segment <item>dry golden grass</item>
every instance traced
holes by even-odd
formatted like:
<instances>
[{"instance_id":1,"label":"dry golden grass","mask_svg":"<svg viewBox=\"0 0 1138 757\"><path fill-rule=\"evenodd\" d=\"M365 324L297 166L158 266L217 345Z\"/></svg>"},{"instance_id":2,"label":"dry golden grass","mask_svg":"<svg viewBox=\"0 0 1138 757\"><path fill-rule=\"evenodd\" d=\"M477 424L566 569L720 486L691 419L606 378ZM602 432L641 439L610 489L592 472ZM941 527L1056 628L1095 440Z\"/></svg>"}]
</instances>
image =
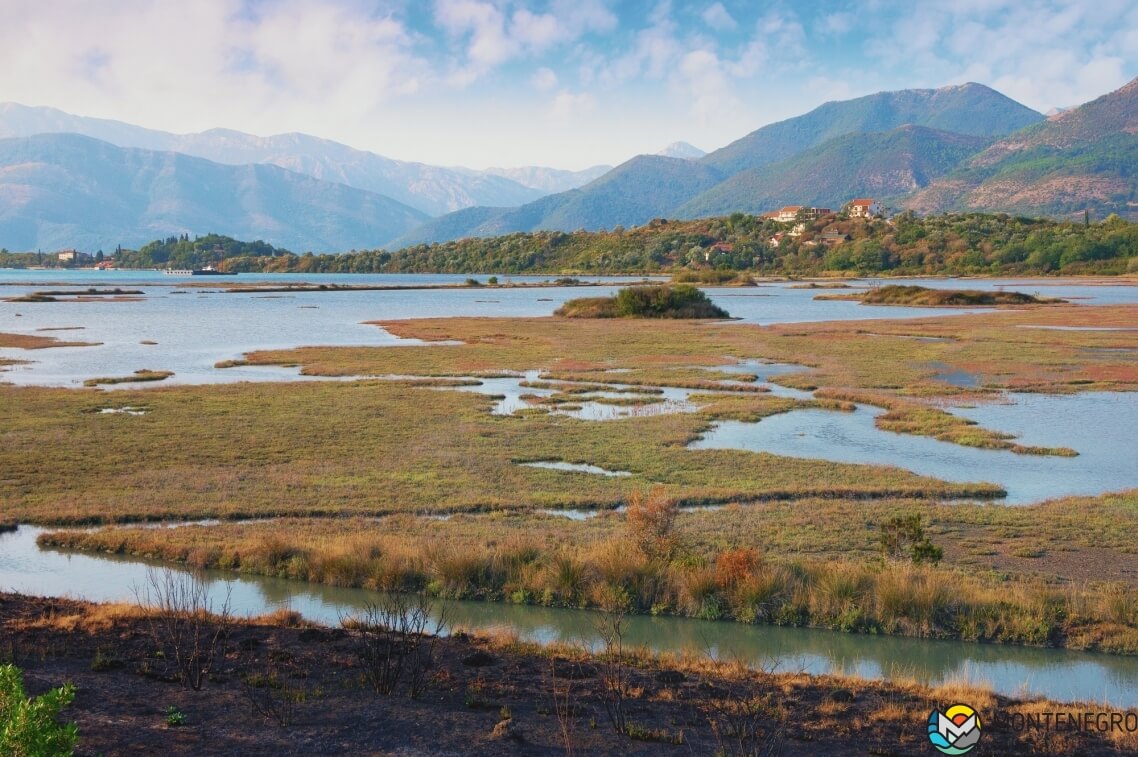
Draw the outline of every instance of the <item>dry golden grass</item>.
<instances>
[{"instance_id":1,"label":"dry golden grass","mask_svg":"<svg viewBox=\"0 0 1138 757\"><path fill-rule=\"evenodd\" d=\"M14 348L30 350L58 347L95 346L101 343L74 341L66 341L53 337L8 333L0 332L0 348Z\"/></svg>"},{"instance_id":2,"label":"dry golden grass","mask_svg":"<svg viewBox=\"0 0 1138 757\"><path fill-rule=\"evenodd\" d=\"M1011 572L1002 553L983 558L962 549L949 550L946 563L936 568L882 560L879 550L880 525L898 514L921 513L934 543L954 544L953 535L966 528L972 541L1005 540L1011 553L1020 539L1066 539L1076 565L1081 550L1124 549L1136 524L1135 495L1113 495L1018 508L897 501L867 502L810 500L678 513L673 520L610 513L585 521L522 512L459 516L441 522L403 515L378 522L361 519L298 519L162 529L118 528L92 532L57 532L40 538L43 543L67 548L155 557L203 568L224 568L340 586L425 590L437 596L569 607L606 607L616 598L630 610L757 623L816 626L852 631L1094 649L1119 653L1138 651L1138 586L1106 571L1094 582L1070 577L1065 563ZM1118 550L1109 561L1121 569L1138 559Z\"/></svg>"},{"instance_id":3,"label":"dry golden grass","mask_svg":"<svg viewBox=\"0 0 1138 757\"><path fill-rule=\"evenodd\" d=\"M70 606L16 622L15 628L34 629L48 629L70 633L80 632L87 633L95 633L108 631L124 621L145 617L147 612L135 604L119 603L107 603L78 608Z\"/></svg>"}]
</instances>

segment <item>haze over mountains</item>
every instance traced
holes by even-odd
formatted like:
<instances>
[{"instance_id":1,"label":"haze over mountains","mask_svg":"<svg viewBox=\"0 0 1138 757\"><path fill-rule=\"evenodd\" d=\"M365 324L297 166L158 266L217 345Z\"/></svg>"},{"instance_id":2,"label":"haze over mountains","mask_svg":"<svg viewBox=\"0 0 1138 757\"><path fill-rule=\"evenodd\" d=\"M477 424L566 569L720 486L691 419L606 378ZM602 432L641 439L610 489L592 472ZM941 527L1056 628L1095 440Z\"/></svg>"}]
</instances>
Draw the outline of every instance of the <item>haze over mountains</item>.
<instances>
[{"instance_id":1,"label":"haze over mountains","mask_svg":"<svg viewBox=\"0 0 1138 757\"><path fill-rule=\"evenodd\" d=\"M26 106L14 103L0 103L0 137L24 137L45 133L75 133L106 141L117 146L186 154L229 165L267 163L313 177L388 196L432 216L475 205L519 205L549 193L574 188L600 175L611 167L597 166L578 172L539 167L479 171L395 160L306 134L292 133L262 137L221 128L198 133L180 134L148 129L116 121L76 116L51 108Z\"/></svg>"},{"instance_id":2,"label":"haze over mountains","mask_svg":"<svg viewBox=\"0 0 1138 757\"><path fill-rule=\"evenodd\" d=\"M906 194L947 172L965 157L986 146L990 137L1010 133L1045 117L983 85L967 84L934 90L909 90L879 93L847 101L827 103L802 116L765 126L718 150L681 166L662 156L638 156L579 189L495 213L464 211L460 216L438 218L394 242L394 246L448 240L463 236L487 236L515 231L595 229L640 225L656 217L689 218L737 211L758 212L785 204L811 202L834 208L861 194L892 196ZM908 125L929 127L920 133L864 137ZM809 165L797 163L794 158L817 146L822 152L804 158ZM851 170L856 160L861 170Z\"/></svg>"},{"instance_id":3,"label":"haze over mountains","mask_svg":"<svg viewBox=\"0 0 1138 757\"><path fill-rule=\"evenodd\" d=\"M154 239L180 233L198 234L216 231L241 239L287 240L293 249L341 251L358 246L361 240L390 240L429 218L426 214L389 198L336 183L322 181L268 164L229 166L178 153L124 148L77 134L43 134L27 138L0 140L0 245L15 250L56 249L113 250L117 244L133 247Z\"/></svg>"},{"instance_id":4,"label":"haze over mountains","mask_svg":"<svg viewBox=\"0 0 1138 757\"><path fill-rule=\"evenodd\" d=\"M675 143L655 154L637 156L615 168L600 165L578 172L532 167L471 170L397 161L302 133L260 137L219 129L182 136L43 108L0 104L0 155L0 246L16 249L128 246L169 234L214 232L265 241L295 250L333 251L408 245L532 230L593 230L640 225L656 217L691 218L740 212L759 212L790 203L837 207L854 196L873 196L895 207L931 212L959 209L1004 210L1037 214L1136 212L1138 188L1131 166L1138 165L1138 79L1118 91L1048 118L980 84L882 93L821 106L802 116L766 126L708 155L686 143Z\"/></svg>"}]
</instances>

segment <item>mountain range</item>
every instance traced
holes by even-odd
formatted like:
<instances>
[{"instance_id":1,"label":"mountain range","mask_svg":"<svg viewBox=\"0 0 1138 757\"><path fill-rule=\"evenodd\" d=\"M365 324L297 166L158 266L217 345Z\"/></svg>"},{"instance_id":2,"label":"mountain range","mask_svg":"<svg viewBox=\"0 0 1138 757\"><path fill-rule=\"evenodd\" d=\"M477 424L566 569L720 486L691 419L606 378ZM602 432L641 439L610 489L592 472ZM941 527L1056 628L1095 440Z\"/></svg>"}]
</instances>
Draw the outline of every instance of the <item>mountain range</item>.
<instances>
[{"instance_id":1,"label":"mountain range","mask_svg":"<svg viewBox=\"0 0 1138 757\"><path fill-rule=\"evenodd\" d=\"M516 231L598 229L640 225L656 217L690 218L741 211L756 212L791 203L838 207L853 197L867 194L892 197L907 194L951 170L962 159L989 145L993 135L1006 134L1045 119L1042 115L980 84L969 84L938 89L885 92L841 102L829 102L804 115L766 126L696 160L679 161L661 156L638 156L577 190L552 195L517 208L463 212L437 218L394 242L393 246L445 241L464 236L489 236ZM890 130L913 126L925 128L889 134Z\"/></svg>"},{"instance_id":2,"label":"mountain range","mask_svg":"<svg viewBox=\"0 0 1138 757\"><path fill-rule=\"evenodd\" d=\"M904 90L827 103L802 116L765 126L710 154L681 142L613 167L597 166L579 172L533 167L477 171L397 161L309 135L289 134L261 137L220 129L182 136L40 108L0 104L0 147L0 245L15 249L128 245L168 234L218 232L300 250L388 249L460 238L539 230L593 230L638 226L658 217L687 218L769 210L790 203L838 208L853 196L868 196L922 213L977 209L1048 215L1138 212L1138 83L1137 79L1117 91L1048 118L981 84L967 84L930 90Z\"/></svg>"},{"instance_id":3,"label":"mountain range","mask_svg":"<svg viewBox=\"0 0 1138 757\"><path fill-rule=\"evenodd\" d=\"M1065 109L1040 123L1007 136L962 163L957 169L931 183L906 201L906 207L922 212L935 212L947 209L974 210L1002 210L1025 214L1050 214L1079 213L1089 209L1101 216L1111 212L1133 216L1138 207L1138 78L1119 89L1076 108Z\"/></svg>"},{"instance_id":4,"label":"mountain range","mask_svg":"<svg viewBox=\"0 0 1138 757\"><path fill-rule=\"evenodd\" d=\"M0 139L0 238L3 246L16 250L79 248L83 250L114 249L117 243L133 248L159 237L215 231L245 239L286 240L293 250L343 251L360 245L360 240L390 240L426 220L428 215L385 196L313 178L267 164L229 166L178 153L116 147L110 143L75 134L43 134L24 139Z\"/></svg>"},{"instance_id":5,"label":"mountain range","mask_svg":"<svg viewBox=\"0 0 1138 757\"><path fill-rule=\"evenodd\" d=\"M149 129L117 121L76 116L51 108L0 102L0 137L25 137L46 133L72 133L92 137L117 146L186 154L226 165L271 164L325 181L333 182L387 196L433 216L475 205L519 205L547 194L575 188L606 172L611 166L598 165L578 172L541 167L493 168L482 171L395 160L306 134L292 133L263 137L220 128L197 133L179 134Z\"/></svg>"}]
</instances>

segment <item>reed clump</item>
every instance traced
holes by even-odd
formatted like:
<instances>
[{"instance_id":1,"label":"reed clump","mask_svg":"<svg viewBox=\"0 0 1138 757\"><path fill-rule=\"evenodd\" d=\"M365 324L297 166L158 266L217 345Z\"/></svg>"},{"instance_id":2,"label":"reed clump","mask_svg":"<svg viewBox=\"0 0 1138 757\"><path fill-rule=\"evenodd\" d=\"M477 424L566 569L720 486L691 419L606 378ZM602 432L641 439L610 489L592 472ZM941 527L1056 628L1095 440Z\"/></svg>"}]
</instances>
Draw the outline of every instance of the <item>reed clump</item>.
<instances>
[{"instance_id":1,"label":"reed clump","mask_svg":"<svg viewBox=\"0 0 1138 757\"><path fill-rule=\"evenodd\" d=\"M412 592L443 598L488 600L559 607L621 608L626 612L675 615L736 622L818 627L853 632L1093 649L1124 654L1138 654L1138 588L1116 580L1059 584L1037 575L977 571L971 562L915 562L906 549L881 553L875 541L893 509L870 507L874 519L859 541L856 517L839 507L798 514L813 525L789 528L767 518L767 528L782 533L758 545L743 535L762 530L744 511L683 513L663 490L632 496L627 513L602 516L581 524L549 517L537 522L532 516L469 516L427 527L406 515L381 525L364 521L295 521L227 526L56 532L40 538L45 546L144 554L199 565L206 555L216 560L200 567L236 567L243 571L335 585ZM963 520L977 522L987 516L981 506L955 505ZM795 550L787 540L811 530L819 536ZM925 536L940 541L943 528L925 525Z\"/></svg>"}]
</instances>

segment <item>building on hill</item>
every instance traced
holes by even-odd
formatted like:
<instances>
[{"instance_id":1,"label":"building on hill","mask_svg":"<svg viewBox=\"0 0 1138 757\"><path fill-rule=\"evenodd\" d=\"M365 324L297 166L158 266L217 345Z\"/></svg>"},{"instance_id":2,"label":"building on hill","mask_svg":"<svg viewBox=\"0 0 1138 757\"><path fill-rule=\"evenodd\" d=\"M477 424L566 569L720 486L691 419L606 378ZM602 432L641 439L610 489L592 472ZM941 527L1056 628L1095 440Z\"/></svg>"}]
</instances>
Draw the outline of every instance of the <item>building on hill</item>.
<instances>
[{"instance_id":1,"label":"building on hill","mask_svg":"<svg viewBox=\"0 0 1138 757\"><path fill-rule=\"evenodd\" d=\"M879 216L883 213L883 208L877 201L872 198L860 198L850 201L846 206L846 211L851 218L867 218Z\"/></svg>"},{"instance_id":2,"label":"building on hill","mask_svg":"<svg viewBox=\"0 0 1138 757\"><path fill-rule=\"evenodd\" d=\"M851 240L850 235L844 232L835 230L823 231L818 238L821 243L825 245L836 245Z\"/></svg>"},{"instance_id":3,"label":"building on hill","mask_svg":"<svg viewBox=\"0 0 1138 757\"><path fill-rule=\"evenodd\" d=\"M79 264L92 262L93 258L87 253L72 249L57 252L57 259L62 263Z\"/></svg>"},{"instance_id":4,"label":"building on hill","mask_svg":"<svg viewBox=\"0 0 1138 757\"><path fill-rule=\"evenodd\" d=\"M801 220L812 221L824 216L832 214L833 211L829 208L808 207L796 205L792 205L783 207L771 214L764 214L764 217L771 217L780 222L793 222L797 220Z\"/></svg>"}]
</instances>

